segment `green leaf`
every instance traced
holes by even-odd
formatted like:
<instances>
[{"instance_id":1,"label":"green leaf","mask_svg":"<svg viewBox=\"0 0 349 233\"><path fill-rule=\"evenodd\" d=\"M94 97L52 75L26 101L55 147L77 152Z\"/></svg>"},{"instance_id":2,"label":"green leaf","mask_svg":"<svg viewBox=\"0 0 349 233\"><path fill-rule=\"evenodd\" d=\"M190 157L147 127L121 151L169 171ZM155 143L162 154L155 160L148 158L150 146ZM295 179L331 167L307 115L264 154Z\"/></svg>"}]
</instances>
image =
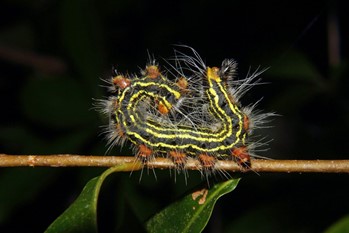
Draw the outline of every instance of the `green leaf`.
<instances>
[{"instance_id":1,"label":"green leaf","mask_svg":"<svg viewBox=\"0 0 349 233\"><path fill-rule=\"evenodd\" d=\"M349 215L343 217L331 226L324 232L326 233L345 233L349 232Z\"/></svg>"},{"instance_id":2,"label":"green leaf","mask_svg":"<svg viewBox=\"0 0 349 233\"><path fill-rule=\"evenodd\" d=\"M69 208L51 224L45 232L48 233L77 233L75 232L93 233L97 232L97 206L100 189L106 177L112 173L122 170L124 166L120 165L121 166L114 167L107 170L100 176L96 177L92 179L88 182L79 196Z\"/></svg>"},{"instance_id":3,"label":"green leaf","mask_svg":"<svg viewBox=\"0 0 349 233\"><path fill-rule=\"evenodd\" d=\"M216 202L221 196L230 192L235 189L240 179L232 179L215 185L209 189L204 188L195 190L180 200L172 204L154 216L145 224L148 232L201 232L207 224Z\"/></svg>"}]
</instances>

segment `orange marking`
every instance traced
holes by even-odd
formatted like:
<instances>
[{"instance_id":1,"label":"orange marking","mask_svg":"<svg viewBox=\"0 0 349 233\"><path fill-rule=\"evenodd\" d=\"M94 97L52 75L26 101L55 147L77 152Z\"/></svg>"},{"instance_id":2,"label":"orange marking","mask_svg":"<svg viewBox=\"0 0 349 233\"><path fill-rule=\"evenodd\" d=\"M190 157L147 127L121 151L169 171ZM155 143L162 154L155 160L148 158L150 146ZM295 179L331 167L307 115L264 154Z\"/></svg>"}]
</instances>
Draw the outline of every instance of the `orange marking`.
<instances>
[{"instance_id":1,"label":"orange marking","mask_svg":"<svg viewBox=\"0 0 349 233\"><path fill-rule=\"evenodd\" d=\"M149 66L146 66L146 73L147 77L154 79L158 77L159 76L160 76L159 68L157 66L153 65Z\"/></svg>"},{"instance_id":2,"label":"orange marking","mask_svg":"<svg viewBox=\"0 0 349 233\"><path fill-rule=\"evenodd\" d=\"M117 124L116 127L117 132L120 137L124 137L125 135L125 134L120 124Z\"/></svg>"},{"instance_id":3,"label":"orange marking","mask_svg":"<svg viewBox=\"0 0 349 233\"><path fill-rule=\"evenodd\" d=\"M182 89L187 89L188 85L188 82L186 78L182 77L180 77L177 81L177 86L181 88Z\"/></svg>"},{"instance_id":4,"label":"orange marking","mask_svg":"<svg viewBox=\"0 0 349 233\"><path fill-rule=\"evenodd\" d=\"M186 161L186 154L181 152L175 151L170 151L169 154L174 163L178 165L184 165Z\"/></svg>"},{"instance_id":5,"label":"orange marking","mask_svg":"<svg viewBox=\"0 0 349 233\"><path fill-rule=\"evenodd\" d=\"M233 148L232 150L232 154L236 159L237 157L238 162L240 165L245 164L249 164L250 162L250 154L249 156L247 148L246 146L242 146L242 147Z\"/></svg>"},{"instance_id":6,"label":"orange marking","mask_svg":"<svg viewBox=\"0 0 349 233\"><path fill-rule=\"evenodd\" d=\"M250 126L250 122L248 116L246 115L244 115L243 122L243 126L246 132L248 130Z\"/></svg>"},{"instance_id":7,"label":"orange marking","mask_svg":"<svg viewBox=\"0 0 349 233\"><path fill-rule=\"evenodd\" d=\"M139 150L138 155L141 157L146 158L150 157L153 153L153 151L149 148L146 146L142 144L143 145L139 145Z\"/></svg>"},{"instance_id":8,"label":"orange marking","mask_svg":"<svg viewBox=\"0 0 349 233\"><path fill-rule=\"evenodd\" d=\"M165 115L169 113L169 109L166 105L161 102L159 102L158 105L158 110L161 114Z\"/></svg>"},{"instance_id":9,"label":"orange marking","mask_svg":"<svg viewBox=\"0 0 349 233\"><path fill-rule=\"evenodd\" d=\"M214 157L207 154L200 154L198 157L201 163L204 168L213 168L214 164L215 166L215 161L216 159Z\"/></svg>"},{"instance_id":10,"label":"orange marking","mask_svg":"<svg viewBox=\"0 0 349 233\"><path fill-rule=\"evenodd\" d=\"M118 86L120 89L124 89L129 86L131 85L131 80L124 77L125 76L119 75L115 77L113 77L112 81L114 85Z\"/></svg>"}]
</instances>

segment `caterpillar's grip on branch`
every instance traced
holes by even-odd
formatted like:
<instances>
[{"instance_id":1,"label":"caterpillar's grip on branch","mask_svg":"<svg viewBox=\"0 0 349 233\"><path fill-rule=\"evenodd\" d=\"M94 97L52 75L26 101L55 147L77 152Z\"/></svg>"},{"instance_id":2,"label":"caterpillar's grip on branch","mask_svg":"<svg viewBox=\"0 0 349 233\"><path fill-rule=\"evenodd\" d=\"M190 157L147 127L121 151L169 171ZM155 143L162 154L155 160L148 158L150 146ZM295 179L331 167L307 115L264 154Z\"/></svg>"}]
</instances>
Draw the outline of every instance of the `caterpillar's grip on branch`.
<instances>
[{"instance_id":1,"label":"caterpillar's grip on branch","mask_svg":"<svg viewBox=\"0 0 349 233\"><path fill-rule=\"evenodd\" d=\"M243 94L253 86L255 78L259 73L255 73L242 80L235 80L236 72L236 61L227 59L223 61L220 68L216 67L207 67L197 53L192 49L194 56L189 56L177 51L174 59L176 66L172 66L173 70L161 71L160 67L153 61L141 72L141 76L135 76L123 75L118 73L109 82L112 95L107 101L102 101L103 105L102 111L108 115L110 120L107 130L107 136L111 146L122 145L127 140L132 142L136 156L145 162L156 156L170 157L175 164L180 168L186 163L186 158L191 157L197 158L201 163L204 169L212 171L216 160L234 160L243 167L249 167L251 157L257 156L253 152L261 143L250 139L255 128L262 127L271 113L259 113L254 111L255 104L243 108L239 101ZM167 77L170 73L176 77L172 80Z\"/></svg>"}]
</instances>

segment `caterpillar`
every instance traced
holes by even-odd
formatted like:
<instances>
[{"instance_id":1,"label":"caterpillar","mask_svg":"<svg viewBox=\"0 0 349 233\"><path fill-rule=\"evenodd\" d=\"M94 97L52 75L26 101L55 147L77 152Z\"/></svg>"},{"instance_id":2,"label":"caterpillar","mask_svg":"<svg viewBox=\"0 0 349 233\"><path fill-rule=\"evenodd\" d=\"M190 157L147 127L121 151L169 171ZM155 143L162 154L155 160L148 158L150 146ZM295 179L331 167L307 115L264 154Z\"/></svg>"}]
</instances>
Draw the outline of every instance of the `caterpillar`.
<instances>
[{"instance_id":1,"label":"caterpillar","mask_svg":"<svg viewBox=\"0 0 349 233\"><path fill-rule=\"evenodd\" d=\"M111 96L106 100L101 101L101 111L109 116L109 123L105 131L110 148L116 145L123 146L126 140L132 143L135 156L143 162L149 161L155 157L162 156L170 158L179 169L184 167L188 157L198 159L205 170L212 170L217 160L233 160L243 167L250 167L251 157L258 157L255 153L255 149L264 143L252 140L251 136L256 128L264 127L272 113L263 113L255 110L256 104L249 105L245 107L241 106L240 99L247 91L257 83L256 78L261 72L255 72L243 79L236 79L237 63L232 59L224 59L220 68L206 66L202 59L194 49L187 47L191 50L192 56L175 50L174 65L167 61L171 68L162 69L157 63L155 59L151 59L139 76L135 75L124 75L116 71L114 75L107 82Z\"/></svg>"}]
</instances>

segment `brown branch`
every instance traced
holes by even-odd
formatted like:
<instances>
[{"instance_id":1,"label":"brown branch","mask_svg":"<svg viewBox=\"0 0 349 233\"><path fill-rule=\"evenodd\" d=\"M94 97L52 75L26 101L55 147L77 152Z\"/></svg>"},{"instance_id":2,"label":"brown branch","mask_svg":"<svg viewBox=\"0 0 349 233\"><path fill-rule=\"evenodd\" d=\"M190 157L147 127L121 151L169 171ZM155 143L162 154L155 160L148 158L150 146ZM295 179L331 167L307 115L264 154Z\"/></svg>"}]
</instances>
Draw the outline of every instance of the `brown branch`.
<instances>
[{"instance_id":1,"label":"brown branch","mask_svg":"<svg viewBox=\"0 0 349 233\"><path fill-rule=\"evenodd\" d=\"M0 167L83 167L112 167L118 165L125 165L123 171L131 171L140 170L144 166L151 168L168 169L176 167L171 160L166 158L157 158L143 165L133 157L113 156L93 156L64 154L54 155L12 155L0 154ZM288 173L295 172L309 172L332 173L349 173L349 160L272 160L254 159L251 163L251 169L255 172L284 172ZM244 172L248 171L237 164L233 161L218 161L214 167L217 169L234 172ZM185 168L191 170L199 170L203 168L198 160L189 158Z\"/></svg>"}]
</instances>

